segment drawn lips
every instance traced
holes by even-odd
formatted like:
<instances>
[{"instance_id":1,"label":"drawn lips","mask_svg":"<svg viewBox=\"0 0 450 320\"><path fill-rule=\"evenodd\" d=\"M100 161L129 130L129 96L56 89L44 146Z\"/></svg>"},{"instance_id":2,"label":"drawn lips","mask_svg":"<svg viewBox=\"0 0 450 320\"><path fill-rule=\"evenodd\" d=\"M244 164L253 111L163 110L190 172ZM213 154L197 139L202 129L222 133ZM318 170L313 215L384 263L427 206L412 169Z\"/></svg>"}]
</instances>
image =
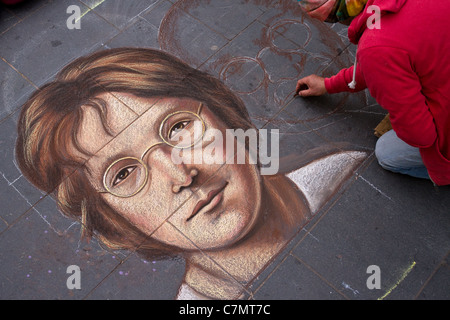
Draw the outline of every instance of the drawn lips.
<instances>
[{"instance_id":1,"label":"drawn lips","mask_svg":"<svg viewBox=\"0 0 450 320\"><path fill-rule=\"evenodd\" d=\"M214 203L211 209L212 209L220 202L221 198L217 197L225 188L228 184L228 182L225 182L224 185L216 189L210 191L207 196L206 199L202 200L199 201L194 208L191 214L186 221L188 222L189 221L197 215L201 210L203 208L214 202Z\"/></svg>"}]
</instances>

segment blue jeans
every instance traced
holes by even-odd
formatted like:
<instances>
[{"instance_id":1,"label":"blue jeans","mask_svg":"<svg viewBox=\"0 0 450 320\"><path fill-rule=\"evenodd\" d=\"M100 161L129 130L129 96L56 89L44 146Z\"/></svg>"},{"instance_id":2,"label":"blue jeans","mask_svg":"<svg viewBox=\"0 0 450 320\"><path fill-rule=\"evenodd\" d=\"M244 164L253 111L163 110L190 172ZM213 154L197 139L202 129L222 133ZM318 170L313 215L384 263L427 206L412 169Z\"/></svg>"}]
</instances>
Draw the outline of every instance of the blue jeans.
<instances>
[{"instance_id":1,"label":"blue jeans","mask_svg":"<svg viewBox=\"0 0 450 320\"><path fill-rule=\"evenodd\" d=\"M379 139L376 145L375 154L381 167L392 172L406 174L417 178L430 179L428 172L423 162L419 149L409 145L400 139L392 129L381 137Z\"/></svg>"}]
</instances>

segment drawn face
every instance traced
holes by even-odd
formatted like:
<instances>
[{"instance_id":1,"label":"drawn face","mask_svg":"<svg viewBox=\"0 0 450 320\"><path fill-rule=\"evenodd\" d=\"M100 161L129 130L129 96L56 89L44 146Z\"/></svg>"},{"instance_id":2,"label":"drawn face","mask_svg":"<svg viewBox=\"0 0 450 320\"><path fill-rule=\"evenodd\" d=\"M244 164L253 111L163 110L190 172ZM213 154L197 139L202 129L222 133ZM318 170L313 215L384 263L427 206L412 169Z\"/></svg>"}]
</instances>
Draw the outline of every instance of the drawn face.
<instances>
[{"instance_id":1,"label":"drawn face","mask_svg":"<svg viewBox=\"0 0 450 320\"><path fill-rule=\"evenodd\" d=\"M126 94L116 93L99 96L107 102L107 124L114 137L110 136L105 130L98 112L89 106L83 106L84 116L78 136L81 146L95 155L86 162L90 172L90 181L93 186L111 207L144 233L161 242L187 250L202 249L215 249L233 244L248 234L260 216L261 189L258 168L252 164L211 164L188 161L177 164L171 158L173 147L163 141L162 137L171 137L178 129L191 125L189 121L203 121L206 130L200 143L202 147L183 149L182 159L193 158L214 140L209 133L212 128L222 131L224 136L227 128L211 111L206 105L192 99L170 98L141 98ZM224 141L222 150L224 159L233 155L227 155ZM110 188L120 189L129 191L116 193L110 192ZM167 123L167 119L174 123Z\"/></svg>"}]
</instances>

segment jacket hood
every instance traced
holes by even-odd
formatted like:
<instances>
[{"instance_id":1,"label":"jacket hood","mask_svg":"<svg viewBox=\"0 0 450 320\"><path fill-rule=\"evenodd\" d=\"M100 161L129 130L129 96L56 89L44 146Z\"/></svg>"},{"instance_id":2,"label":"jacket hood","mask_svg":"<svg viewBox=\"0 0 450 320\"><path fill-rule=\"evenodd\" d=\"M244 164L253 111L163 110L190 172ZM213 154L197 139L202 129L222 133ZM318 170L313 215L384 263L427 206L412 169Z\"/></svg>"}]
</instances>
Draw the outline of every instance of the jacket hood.
<instances>
[{"instance_id":1,"label":"jacket hood","mask_svg":"<svg viewBox=\"0 0 450 320\"><path fill-rule=\"evenodd\" d=\"M396 13L400 11L404 4L409 0L368 0L366 7L359 15L354 18L350 25L348 29L348 36L350 41L354 44L358 44L359 40L364 32L367 28L367 20L373 16L374 12L369 9L367 13L367 8L373 5L379 7L381 12L381 16L387 13Z\"/></svg>"}]
</instances>

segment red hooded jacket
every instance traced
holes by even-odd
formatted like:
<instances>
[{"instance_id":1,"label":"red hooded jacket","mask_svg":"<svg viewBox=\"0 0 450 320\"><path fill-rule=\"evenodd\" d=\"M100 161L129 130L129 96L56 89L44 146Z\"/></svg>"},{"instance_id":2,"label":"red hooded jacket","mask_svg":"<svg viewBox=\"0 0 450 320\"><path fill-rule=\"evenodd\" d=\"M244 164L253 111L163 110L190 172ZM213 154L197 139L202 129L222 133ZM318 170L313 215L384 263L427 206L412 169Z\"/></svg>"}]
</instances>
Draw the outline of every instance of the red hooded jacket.
<instances>
[{"instance_id":1,"label":"red hooded jacket","mask_svg":"<svg viewBox=\"0 0 450 320\"><path fill-rule=\"evenodd\" d=\"M450 0L433 1L429 0L369 0L364 11L354 18L348 30L350 42L358 45L355 89L350 89L348 85L353 79L353 67L342 70L335 76L324 80L328 93L334 93L346 91L356 92L367 88L380 105L390 113L392 126L399 138L412 146L420 148L422 158L431 178L436 185L450 185L450 28L448 27L450 7ZM381 9L380 29L375 29L372 24L374 13L370 8L373 4Z\"/></svg>"}]
</instances>

